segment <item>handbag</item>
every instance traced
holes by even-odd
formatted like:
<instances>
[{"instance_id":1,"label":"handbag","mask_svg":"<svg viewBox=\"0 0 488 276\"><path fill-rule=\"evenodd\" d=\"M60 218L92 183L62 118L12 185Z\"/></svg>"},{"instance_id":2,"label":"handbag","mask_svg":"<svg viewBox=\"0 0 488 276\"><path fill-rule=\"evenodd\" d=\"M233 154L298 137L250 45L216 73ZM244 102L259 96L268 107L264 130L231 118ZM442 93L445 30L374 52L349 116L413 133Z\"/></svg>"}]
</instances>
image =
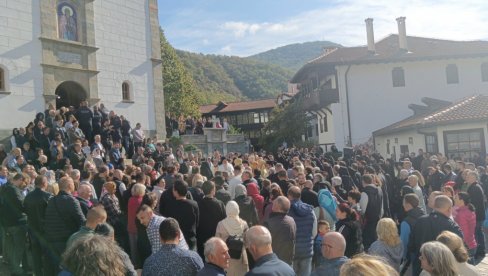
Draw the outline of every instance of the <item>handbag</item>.
<instances>
[{"instance_id":1,"label":"handbag","mask_svg":"<svg viewBox=\"0 0 488 276\"><path fill-rule=\"evenodd\" d=\"M226 240L226 244L228 248L228 252L230 257L233 259L239 259L241 258L244 245L244 243L242 235L238 236L239 235L229 235ZM241 230L243 230L242 227L242 223L240 226Z\"/></svg>"},{"instance_id":2,"label":"handbag","mask_svg":"<svg viewBox=\"0 0 488 276\"><path fill-rule=\"evenodd\" d=\"M243 238L235 235L230 235L226 240L226 244L228 248L228 252L231 258L234 259L240 259L242 254L242 250L244 245Z\"/></svg>"}]
</instances>

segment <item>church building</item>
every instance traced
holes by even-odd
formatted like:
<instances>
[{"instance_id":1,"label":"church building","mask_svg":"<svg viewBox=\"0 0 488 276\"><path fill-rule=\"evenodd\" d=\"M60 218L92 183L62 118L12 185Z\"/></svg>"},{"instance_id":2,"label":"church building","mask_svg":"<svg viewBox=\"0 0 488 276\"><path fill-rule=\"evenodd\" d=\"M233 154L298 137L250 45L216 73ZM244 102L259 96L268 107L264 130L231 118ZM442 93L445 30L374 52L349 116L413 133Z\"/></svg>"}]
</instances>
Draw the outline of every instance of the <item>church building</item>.
<instances>
[{"instance_id":1,"label":"church building","mask_svg":"<svg viewBox=\"0 0 488 276\"><path fill-rule=\"evenodd\" d=\"M0 138L10 136L14 127L25 127L34 117L37 112L42 112L50 105L57 106L78 106L82 100L87 100L91 106L102 103L109 109L128 118L134 126L137 121L152 134L157 134L158 138L165 136L164 101L160 44L160 32L157 0L7 0L0 3Z\"/></svg>"}]
</instances>

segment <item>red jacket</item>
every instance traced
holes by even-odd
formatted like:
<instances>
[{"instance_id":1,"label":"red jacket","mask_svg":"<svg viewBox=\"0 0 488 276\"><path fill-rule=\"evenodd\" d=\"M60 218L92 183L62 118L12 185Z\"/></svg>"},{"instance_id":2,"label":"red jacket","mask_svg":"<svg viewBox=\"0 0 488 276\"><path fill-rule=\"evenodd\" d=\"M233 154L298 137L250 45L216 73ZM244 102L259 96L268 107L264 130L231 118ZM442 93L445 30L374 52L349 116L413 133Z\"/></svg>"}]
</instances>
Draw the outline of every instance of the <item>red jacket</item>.
<instances>
[{"instance_id":1,"label":"red jacket","mask_svg":"<svg viewBox=\"0 0 488 276\"><path fill-rule=\"evenodd\" d=\"M127 229L129 234L137 234L137 232L136 223L135 223L137 211L140 206L142 202L143 197L142 196L136 197L137 196L133 196L129 199L128 204L128 218Z\"/></svg>"},{"instance_id":2,"label":"red jacket","mask_svg":"<svg viewBox=\"0 0 488 276\"><path fill-rule=\"evenodd\" d=\"M251 197L252 197L255 206L258 214L258 218L261 223L264 213L263 208L264 210L264 197L260 195L259 190L256 184L254 183L249 183L246 188L247 188L247 195Z\"/></svg>"}]
</instances>

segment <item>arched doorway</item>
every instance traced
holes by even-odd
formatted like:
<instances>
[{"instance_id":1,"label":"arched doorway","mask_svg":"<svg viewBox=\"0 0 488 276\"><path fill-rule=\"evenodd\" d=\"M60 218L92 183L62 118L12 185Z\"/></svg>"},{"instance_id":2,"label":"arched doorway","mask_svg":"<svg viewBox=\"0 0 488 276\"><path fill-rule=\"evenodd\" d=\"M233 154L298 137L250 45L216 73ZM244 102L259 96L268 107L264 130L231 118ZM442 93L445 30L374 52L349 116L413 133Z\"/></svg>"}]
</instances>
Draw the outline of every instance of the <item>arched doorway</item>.
<instances>
[{"instance_id":1,"label":"arched doorway","mask_svg":"<svg viewBox=\"0 0 488 276\"><path fill-rule=\"evenodd\" d=\"M85 91L82 86L77 83L73 81L65 81L59 85L56 89L55 93L57 97L56 100L56 108L73 106L76 108L80 106L80 102L87 99L87 95Z\"/></svg>"}]
</instances>

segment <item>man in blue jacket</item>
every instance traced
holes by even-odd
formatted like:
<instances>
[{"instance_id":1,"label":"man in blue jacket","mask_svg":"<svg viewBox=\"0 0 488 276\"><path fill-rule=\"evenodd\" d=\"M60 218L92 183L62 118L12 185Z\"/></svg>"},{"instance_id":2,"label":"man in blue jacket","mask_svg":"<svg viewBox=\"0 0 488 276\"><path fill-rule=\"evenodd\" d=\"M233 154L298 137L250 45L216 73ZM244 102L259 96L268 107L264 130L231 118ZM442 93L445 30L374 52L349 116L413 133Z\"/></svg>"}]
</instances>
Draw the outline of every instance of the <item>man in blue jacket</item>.
<instances>
[{"instance_id":1,"label":"man in blue jacket","mask_svg":"<svg viewBox=\"0 0 488 276\"><path fill-rule=\"evenodd\" d=\"M296 226L296 236L295 251L293 263L293 267L297 275L310 275L312 267L313 249L313 240L317 233L317 220L315 215L313 206L312 206L301 201L301 192L299 187L295 186L289 188L287 196L291 203L290 209L288 215L294 219Z\"/></svg>"}]
</instances>

